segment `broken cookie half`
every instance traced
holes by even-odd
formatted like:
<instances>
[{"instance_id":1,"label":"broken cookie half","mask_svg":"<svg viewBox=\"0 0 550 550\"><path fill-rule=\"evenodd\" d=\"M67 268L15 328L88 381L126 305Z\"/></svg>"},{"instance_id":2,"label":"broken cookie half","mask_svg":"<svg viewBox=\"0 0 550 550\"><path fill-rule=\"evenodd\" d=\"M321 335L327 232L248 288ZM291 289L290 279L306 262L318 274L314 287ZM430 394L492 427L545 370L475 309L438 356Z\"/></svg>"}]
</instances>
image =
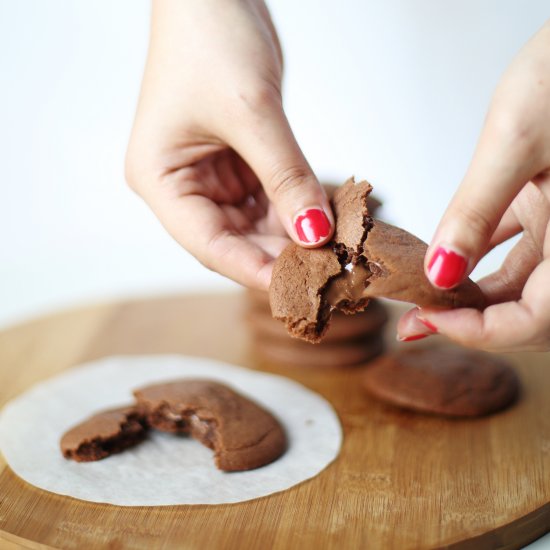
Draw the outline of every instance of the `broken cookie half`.
<instances>
[{"instance_id":1,"label":"broken cookie half","mask_svg":"<svg viewBox=\"0 0 550 550\"><path fill-rule=\"evenodd\" d=\"M381 297L412 303L422 307L444 308L471 307L482 310L486 301L479 287L469 279L452 290L441 290L432 286L424 274L423 262L427 247L425 243L406 231L376 219L370 215L366 200L373 187L366 181L356 183L352 177L334 192L332 203L336 224L333 240L322 248L306 249L294 243L288 245L276 261L269 293L273 317L284 322L290 335L315 343L320 342L329 325L331 312L336 308L349 314L365 309L370 298Z\"/></svg>"},{"instance_id":2,"label":"broken cookie half","mask_svg":"<svg viewBox=\"0 0 550 550\"><path fill-rule=\"evenodd\" d=\"M144 416L133 406L126 406L100 412L96 414L72 428L63 435L60 444L64 457L79 462L88 462L102 459L136 445L145 438L147 429Z\"/></svg>"},{"instance_id":3,"label":"broken cookie half","mask_svg":"<svg viewBox=\"0 0 550 550\"><path fill-rule=\"evenodd\" d=\"M286 450L287 441L284 429L273 415L257 404L223 384L210 380L184 379L142 387L134 391L139 410L145 415L147 422L151 427L164 432L190 435L214 451L214 457L217 468L226 471L238 471L254 469L272 462L281 456Z\"/></svg>"}]
</instances>

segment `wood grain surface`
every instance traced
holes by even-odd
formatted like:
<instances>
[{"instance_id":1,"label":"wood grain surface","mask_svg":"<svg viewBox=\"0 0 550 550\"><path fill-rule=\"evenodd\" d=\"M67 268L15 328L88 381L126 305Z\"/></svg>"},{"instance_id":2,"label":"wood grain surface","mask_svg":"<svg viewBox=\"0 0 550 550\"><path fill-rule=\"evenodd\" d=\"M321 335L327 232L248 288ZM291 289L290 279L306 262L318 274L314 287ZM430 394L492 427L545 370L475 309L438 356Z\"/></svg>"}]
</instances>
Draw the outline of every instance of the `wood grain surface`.
<instances>
[{"instance_id":1,"label":"wood grain surface","mask_svg":"<svg viewBox=\"0 0 550 550\"><path fill-rule=\"evenodd\" d=\"M516 406L496 416L475 420L447 420L404 412L384 406L365 396L359 385L360 370L356 368L337 370L292 369L272 364L260 364L250 353L247 333L242 321L243 296L235 294L179 296L97 306L61 313L0 332L0 406L32 384L79 363L114 354L182 353L210 357L287 376L313 389L331 401L343 422L344 442L339 458L317 477L281 493L239 504L212 506L122 507L89 503L39 490L18 479L0 457L0 548L126 549L295 548L380 548L384 549L441 548L519 548L550 530L550 356L546 354L520 354L509 356L518 369L523 385L523 395Z\"/></svg>"}]
</instances>

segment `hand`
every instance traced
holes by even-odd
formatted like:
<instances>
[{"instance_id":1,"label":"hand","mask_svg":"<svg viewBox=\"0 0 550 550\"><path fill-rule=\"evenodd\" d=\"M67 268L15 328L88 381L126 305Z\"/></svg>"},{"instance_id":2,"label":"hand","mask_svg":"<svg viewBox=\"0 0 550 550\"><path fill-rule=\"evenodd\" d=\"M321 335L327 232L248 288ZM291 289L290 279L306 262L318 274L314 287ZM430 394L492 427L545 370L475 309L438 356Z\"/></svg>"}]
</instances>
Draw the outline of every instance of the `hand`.
<instances>
[{"instance_id":1,"label":"hand","mask_svg":"<svg viewBox=\"0 0 550 550\"><path fill-rule=\"evenodd\" d=\"M297 144L283 110L281 99L282 55L276 32L264 2L259 0L157 0L153 4L151 41L136 118L127 153L126 170L128 183L149 205L172 236L206 266L248 286L264 289L268 288L274 259L289 242L288 236L305 246L319 246L331 239L334 223L329 202Z\"/></svg>"},{"instance_id":2,"label":"hand","mask_svg":"<svg viewBox=\"0 0 550 550\"><path fill-rule=\"evenodd\" d=\"M451 288L467 277L478 262L490 249L522 231L522 237L508 255L500 269L478 282L490 304L482 313L468 308L441 312L426 309L409 311L399 320L398 333L401 340L417 339L422 336L438 332L466 346L495 351L550 350L550 22L548 22L523 49L509 67L496 90L475 154L463 181L443 217L427 252L425 266L427 276L434 285L443 288Z\"/></svg>"}]
</instances>

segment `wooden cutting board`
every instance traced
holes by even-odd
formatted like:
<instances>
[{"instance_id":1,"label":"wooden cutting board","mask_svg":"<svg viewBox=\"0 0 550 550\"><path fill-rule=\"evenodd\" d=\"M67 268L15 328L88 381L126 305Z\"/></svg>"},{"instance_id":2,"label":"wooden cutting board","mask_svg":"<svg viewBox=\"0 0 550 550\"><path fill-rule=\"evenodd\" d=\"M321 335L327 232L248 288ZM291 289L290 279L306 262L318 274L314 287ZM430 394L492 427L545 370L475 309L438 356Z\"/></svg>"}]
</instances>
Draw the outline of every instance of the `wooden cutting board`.
<instances>
[{"instance_id":1,"label":"wooden cutting board","mask_svg":"<svg viewBox=\"0 0 550 550\"><path fill-rule=\"evenodd\" d=\"M112 354L181 353L211 357L288 376L322 394L335 406L344 427L344 443L339 458L317 477L282 493L240 504L214 506L122 507L89 503L39 490L18 479L0 457L0 548L141 549L201 549L220 548L257 549L324 548L519 548L550 530L550 354L518 354L510 357L521 375L524 391L518 405L498 415L478 420L445 420L394 410L367 398L360 389L358 369L324 371L258 364L248 350L248 336L242 321L243 297L235 294L182 296L96 306L55 315L0 332L0 406L36 382L79 363Z\"/></svg>"}]
</instances>

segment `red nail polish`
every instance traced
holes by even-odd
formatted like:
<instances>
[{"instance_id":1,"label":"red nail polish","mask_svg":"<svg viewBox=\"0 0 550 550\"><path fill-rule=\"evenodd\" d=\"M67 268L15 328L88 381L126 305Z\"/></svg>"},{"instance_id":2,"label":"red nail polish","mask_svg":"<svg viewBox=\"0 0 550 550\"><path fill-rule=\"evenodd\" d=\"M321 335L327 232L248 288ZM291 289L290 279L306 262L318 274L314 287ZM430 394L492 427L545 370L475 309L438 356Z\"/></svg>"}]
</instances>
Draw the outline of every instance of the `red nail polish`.
<instances>
[{"instance_id":1,"label":"red nail polish","mask_svg":"<svg viewBox=\"0 0 550 550\"><path fill-rule=\"evenodd\" d=\"M298 215L295 221L295 227L299 240L310 245L318 242L329 235L331 230L331 226L327 216L323 210L315 208L311 208Z\"/></svg>"},{"instance_id":2,"label":"red nail polish","mask_svg":"<svg viewBox=\"0 0 550 550\"><path fill-rule=\"evenodd\" d=\"M462 256L451 250L447 250L440 245L435 251L428 265L428 275L430 280L435 286L446 289L452 288L461 281L466 271L467 265L467 260Z\"/></svg>"},{"instance_id":3,"label":"red nail polish","mask_svg":"<svg viewBox=\"0 0 550 550\"><path fill-rule=\"evenodd\" d=\"M422 339L427 337L431 335L427 334L416 334L418 335L413 335L400 339L401 342L408 342Z\"/></svg>"},{"instance_id":4,"label":"red nail polish","mask_svg":"<svg viewBox=\"0 0 550 550\"><path fill-rule=\"evenodd\" d=\"M421 318L417 316L417 319L422 323L430 330L434 333L437 333L438 331L437 327L434 325L429 321L425 319Z\"/></svg>"}]
</instances>

